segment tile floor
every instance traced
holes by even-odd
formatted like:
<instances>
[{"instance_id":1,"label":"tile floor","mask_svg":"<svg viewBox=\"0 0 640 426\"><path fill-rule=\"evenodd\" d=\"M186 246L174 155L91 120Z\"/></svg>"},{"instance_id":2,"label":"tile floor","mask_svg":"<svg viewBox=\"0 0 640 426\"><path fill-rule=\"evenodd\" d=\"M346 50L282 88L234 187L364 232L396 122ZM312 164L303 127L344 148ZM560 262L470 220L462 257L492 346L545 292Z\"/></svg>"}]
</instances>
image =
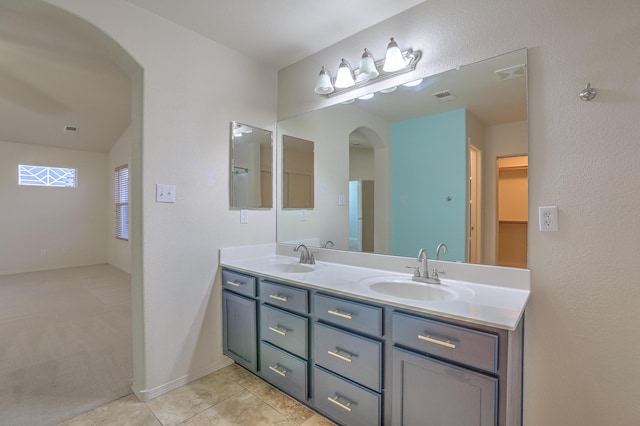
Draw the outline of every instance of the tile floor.
<instances>
[{"instance_id":1,"label":"tile floor","mask_svg":"<svg viewBox=\"0 0 640 426\"><path fill-rule=\"evenodd\" d=\"M335 424L284 394L249 372L234 364L145 403L140 403L134 395L130 395L61 423L59 426L118 425L133 425L137 426L202 425L256 426L260 425L297 426L327 426Z\"/></svg>"}]
</instances>

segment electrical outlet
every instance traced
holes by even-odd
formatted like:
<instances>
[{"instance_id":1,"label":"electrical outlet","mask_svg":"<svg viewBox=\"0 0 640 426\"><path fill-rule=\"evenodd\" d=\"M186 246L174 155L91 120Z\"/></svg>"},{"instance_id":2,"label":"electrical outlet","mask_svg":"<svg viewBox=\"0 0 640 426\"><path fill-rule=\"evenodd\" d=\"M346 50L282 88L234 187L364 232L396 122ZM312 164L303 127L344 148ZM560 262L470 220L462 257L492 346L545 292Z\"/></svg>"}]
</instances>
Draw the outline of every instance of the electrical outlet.
<instances>
[{"instance_id":1,"label":"electrical outlet","mask_svg":"<svg viewBox=\"0 0 640 426\"><path fill-rule=\"evenodd\" d=\"M558 210L557 206L540 206L539 209L539 231L558 231Z\"/></svg>"},{"instance_id":2,"label":"electrical outlet","mask_svg":"<svg viewBox=\"0 0 640 426\"><path fill-rule=\"evenodd\" d=\"M248 216L248 209L241 209L240 212L240 223L243 224L248 224L249 221Z\"/></svg>"}]
</instances>

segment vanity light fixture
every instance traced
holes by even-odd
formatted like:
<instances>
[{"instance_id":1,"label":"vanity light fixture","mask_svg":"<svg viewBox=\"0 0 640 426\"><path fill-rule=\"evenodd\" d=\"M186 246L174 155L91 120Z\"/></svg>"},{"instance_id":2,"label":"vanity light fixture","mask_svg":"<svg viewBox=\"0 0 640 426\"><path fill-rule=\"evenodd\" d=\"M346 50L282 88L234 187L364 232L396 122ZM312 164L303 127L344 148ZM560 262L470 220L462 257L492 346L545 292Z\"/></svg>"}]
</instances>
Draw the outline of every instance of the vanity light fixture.
<instances>
[{"instance_id":1,"label":"vanity light fixture","mask_svg":"<svg viewBox=\"0 0 640 426\"><path fill-rule=\"evenodd\" d=\"M384 59L376 61L370 51L365 48L360 61L360 65L358 69L353 70L348 61L342 58L334 80L328 70L323 65L318 76L314 91L320 95L328 97L406 73L415 70L417 63L421 57L421 51L405 50L401 51L395 39L391 37Z\"/></svg>"}]
</instances>

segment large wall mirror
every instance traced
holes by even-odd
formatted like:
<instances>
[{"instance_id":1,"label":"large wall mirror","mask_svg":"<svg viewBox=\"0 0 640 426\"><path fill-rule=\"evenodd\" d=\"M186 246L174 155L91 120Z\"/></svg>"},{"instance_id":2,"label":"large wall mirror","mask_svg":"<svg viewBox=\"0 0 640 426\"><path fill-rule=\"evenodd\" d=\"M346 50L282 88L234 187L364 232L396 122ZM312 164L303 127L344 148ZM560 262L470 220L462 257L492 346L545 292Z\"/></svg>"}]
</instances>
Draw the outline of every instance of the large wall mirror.
<instances>
[{"instance_id":1,"label":"large wall mirror","mask_svg":"<svg viewBox=\"0 0 640 426\"><path fill-rule=\"evenodd\" d=\"M352 250L403 256L416 256L420 247L426 248L431 259L439 243L447 244L448 252L441 251L439 259L455 261L519 267L526 267L528 194L527 51L522 49L415 81L412 86L401 86L377 93L374 97L335 105L282 121L278 123L278 144L281 149L283 135L315 142L315 208L305 213L279 207L277 214L277 240L284 243L300 243L320 247L331 241L335 249Z\"/></svg>"},{"instance_id":2,"label":"large wall mirror","mask_svg":"<svg viewBox=\"0 0 640 426\"><path fill-rule=\"evenodd\" d=\"M230 209L248 209L273 208L273 176L272 165L273 161L272 132L234 121L230 125Z\"/></svg>"}]
</instances>

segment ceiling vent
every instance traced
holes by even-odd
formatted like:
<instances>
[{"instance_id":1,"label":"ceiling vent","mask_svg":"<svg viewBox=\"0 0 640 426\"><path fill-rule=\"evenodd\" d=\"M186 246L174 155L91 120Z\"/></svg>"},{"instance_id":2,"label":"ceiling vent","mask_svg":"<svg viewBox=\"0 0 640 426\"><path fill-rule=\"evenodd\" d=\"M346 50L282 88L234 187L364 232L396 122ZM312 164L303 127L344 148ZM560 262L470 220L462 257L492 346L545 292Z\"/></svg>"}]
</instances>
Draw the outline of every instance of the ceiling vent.
<instances>
[{"instance_id":1,"label":"ceiling vent","mask_svg":"<svg viewBox=\"0 0 640 426\"><path fill-rule=\"evenodd\" d=\"M523 64L515 66L494 71L500 80L507 80L526 76L526 66Z\"/></svg>"},{"instance_id":2,"label":"ceiling vent","mask_svg":"<svg viewBox=\"0 0 640 426\"><path fill-rule=\"evenodd\" d=\"M445 90L437 93L432 94L438 101L443 102L450 101L456 99L456 96L449 90Z\"/></svg>"},{"instance_id":3,"label":"ceiling vent","mask_svg":"<svg viewBox=\"0 0 640 426\"><path fill-rule=\"evenodd\" d=\"M64 126L63 133L66 134L76 134L78 131L78 127L76 126L72 126L66 125L68 126Z\"/></svg>"}]
</instances>

